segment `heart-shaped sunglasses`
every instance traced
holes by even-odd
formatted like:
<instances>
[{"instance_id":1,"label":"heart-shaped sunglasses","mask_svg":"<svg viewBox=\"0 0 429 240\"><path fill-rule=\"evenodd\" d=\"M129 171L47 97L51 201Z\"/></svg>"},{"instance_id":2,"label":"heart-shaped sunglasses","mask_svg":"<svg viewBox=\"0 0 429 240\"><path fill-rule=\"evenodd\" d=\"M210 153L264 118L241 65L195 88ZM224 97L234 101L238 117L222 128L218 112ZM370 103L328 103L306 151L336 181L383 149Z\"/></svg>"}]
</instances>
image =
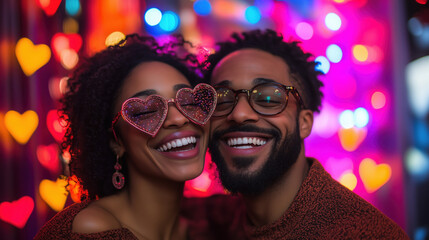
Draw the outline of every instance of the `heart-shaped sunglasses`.
<instances>
[{"instance_id":1,"label":"heart-shaped sunglasses","mask_svg":"<svg viewBox=\"0 0 429 240\"><path fill-rule=\"evenodd\" d=\"M168 111L168 103L174 103L178 110L187 118L194 123L202 126L206 124L215 110L217 97L215 89L211 86L207 84L202 83L197 85L194 89L186 88L179 89L176 94L176 98L168 99L158 95L149 95L146 99L136 98L131 98L126 100L122 105L121 111L117 113L112 122L112 128L115 138L117 138L114 127L120 116L131 125L141 131L154 137L160 129L166 118Z\"/></svg>"}]
</instances>

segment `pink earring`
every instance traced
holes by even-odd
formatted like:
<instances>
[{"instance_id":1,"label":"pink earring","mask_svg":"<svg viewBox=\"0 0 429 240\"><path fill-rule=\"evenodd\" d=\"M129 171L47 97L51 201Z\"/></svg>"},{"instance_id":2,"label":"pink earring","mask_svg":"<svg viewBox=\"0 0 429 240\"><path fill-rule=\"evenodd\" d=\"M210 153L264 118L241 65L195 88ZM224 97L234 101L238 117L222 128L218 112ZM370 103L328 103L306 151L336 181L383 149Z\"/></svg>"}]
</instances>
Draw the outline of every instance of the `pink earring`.
<instances>
[{"instance_id":1,"label":"pink earring","mask_svg":"<svg viewBox=\"0 0 429 240\"><path fill-rule=\"evenodd\" d=\"M117 155L117 159L116 163L114 167L116 171L115 172L112 177L112 181L113 185L116 189L121 189L124 187L125 181L124 175L120 172L118 171L122 169L122 167L119 163L119 155Z\"/></svg>"}]
</instances>

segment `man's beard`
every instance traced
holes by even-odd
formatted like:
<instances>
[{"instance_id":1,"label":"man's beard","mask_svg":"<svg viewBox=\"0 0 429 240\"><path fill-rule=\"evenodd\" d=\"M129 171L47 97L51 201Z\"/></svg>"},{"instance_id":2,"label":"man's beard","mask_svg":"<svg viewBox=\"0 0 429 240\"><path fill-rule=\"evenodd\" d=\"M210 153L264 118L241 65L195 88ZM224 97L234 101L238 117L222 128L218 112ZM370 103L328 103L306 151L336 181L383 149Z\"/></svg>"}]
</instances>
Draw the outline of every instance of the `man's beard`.
<instances>
[{"instance_id":1,"label":"man's beard","mask_svg":"<svg viewBox=\"0 0 429 240\"><path fill-rule=\"evenodd\" d=\"M281 134L279 130L275 129L261 129L251 125L243 126L235 126L223 131L214 132L211 141L209 141L209 150L211 154L212 160L217 166L220 179L225 188L232 193L240 193L244 195L249 195L253 196L261 194L265 190L275 184L277 180L283 176L291 167L296 161L301 150L301 142L298 124L298 118L294 132L288 134L281 142ZM272 145L271 153L263 166L255 172L251 173L234 173L230 171L219 149L219 145L221 141L220 137L226 133L231 132L258 132L273 135L273 147ZM237 170L245 170L256 160L252 157L236 157L231 160ZM226 151L224 154L227 155Z\"/></svg>"}]
</instances>

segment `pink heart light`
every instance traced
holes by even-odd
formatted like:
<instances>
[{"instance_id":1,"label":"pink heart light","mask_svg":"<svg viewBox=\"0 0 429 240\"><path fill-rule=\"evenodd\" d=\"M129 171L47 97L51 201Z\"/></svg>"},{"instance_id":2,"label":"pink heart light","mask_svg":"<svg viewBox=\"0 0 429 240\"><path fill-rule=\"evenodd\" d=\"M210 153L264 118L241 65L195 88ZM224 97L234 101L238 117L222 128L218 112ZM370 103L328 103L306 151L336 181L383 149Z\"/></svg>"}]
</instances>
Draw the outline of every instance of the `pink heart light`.
<instances>
[{"instance_id":1,"label":"pink heart light","mask_svg":"<svg viewBox=\"0 0 429 240\"><path fill-rule=\"evenodd\" d=\"M54 15L58 8L61 2L61 0L36 0L37 5L41 8L42 8L46 15L50 16Z\"/></svg>"},{"instance_id":2,"label":"pink heart light","mask_svg":"<svg viewBox=\"0 0 429 240\"><path fill-rule=\"evenodd\" d=\"M13 202L4 202L0 203L0 219L13 225L19 228L23 228L32 212L34 207L34 202L32 198L28 196L25 196Z\"/></svg>"},{"instance_id":3,"label":"pink heart light","mask_svg":"<svg viewBox=\"0 0 429 240\"><path fill-rule=\"evenodd\" d=\"M49 145L40 145L38 146L36 151L38 160L42 165L53 173L58 173L59 171L59 164L58 149L58 145L56 144L51 144Z\"/></svg>"},{"instance_id":4,"label":"pink heart light","mask_svg":"<svg viewBox=\"0 0 429 240\"><path fill-rule=\"evenodd\" d=\"M57 61L61 60L62 51L71 49L78 53L81 48L82 44L82 38L79 34L75 33L73 34L57 33L52 37L51 42L51 47L53 50L54 56Z\"/></svg>"},{"instance_id":5,"label":"pink heart light","mask_svg":"<svg viewBox=\"0 0 429 240\"><path fill-rule=\"evenodd\" d=\"M49 131L54 138L57 142L61 142L62 139L65 133L65 128L66 124L65 121L59 118L57 110L50 110L47 115L46 123Z\"/></svg>"}]
</instances>

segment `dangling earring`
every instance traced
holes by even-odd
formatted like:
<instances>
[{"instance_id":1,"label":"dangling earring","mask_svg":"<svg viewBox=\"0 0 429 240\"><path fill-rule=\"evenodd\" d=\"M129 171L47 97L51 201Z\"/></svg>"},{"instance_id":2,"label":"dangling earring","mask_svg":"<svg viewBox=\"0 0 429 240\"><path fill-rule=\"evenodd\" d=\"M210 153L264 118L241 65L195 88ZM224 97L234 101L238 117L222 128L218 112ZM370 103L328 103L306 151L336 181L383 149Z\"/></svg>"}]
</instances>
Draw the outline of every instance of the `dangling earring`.
<instances>
[{"instance_id":1,"label":"dangling earring","mask_svg":"<svg viewBox=\"0 0 429 240\"><path fill-rule=\"evenodd\" d=\"M119 163L119 155L117 155L117 159L116 163L114 167L116 171L115 172L112 177L112 181L113 185L116 189L121 189L124 187L125 181L124 175L120 172L118 171L122 169L122 167Z\"/></svg>"}]
</instances>

